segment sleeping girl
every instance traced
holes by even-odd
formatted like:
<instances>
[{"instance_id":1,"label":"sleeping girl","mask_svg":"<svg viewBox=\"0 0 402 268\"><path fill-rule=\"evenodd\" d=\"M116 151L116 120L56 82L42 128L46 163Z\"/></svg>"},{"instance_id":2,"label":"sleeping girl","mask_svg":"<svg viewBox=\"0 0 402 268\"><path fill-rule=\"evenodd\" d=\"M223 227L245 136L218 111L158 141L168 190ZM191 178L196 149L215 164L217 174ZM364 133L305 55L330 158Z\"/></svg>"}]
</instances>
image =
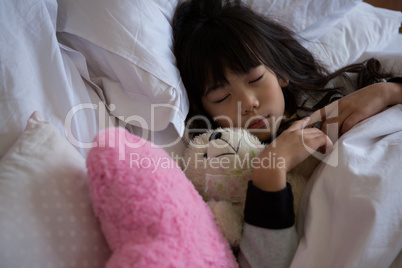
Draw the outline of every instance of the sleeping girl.
<instances>
[{"instance_id":1,"label":"sleeping girl","mask_svg":"<svg viewBox=\"0 0 402 268\"><path fill-rule=\"evenodd\" d=\"M209 124L215 127L241 127L247 129L268 145L260 155L261 159L273 153L285 160L286 165L279 167L255 167L253 177L248 186L245 209L245 224L240 245L239 263L243 267L286 267L290 265L297 246L297 236L294 225L293 198L291 186L286 183L286 174L310 155L308 148L329 152L338 136L346 132L359 122L380 112L388 107L402 102L402 78L387 79L391 75L381 72L380 63L373 58L363 63L351 65L332 73L298 42L294 34L289 30L268 18L258 15L240 3L226 2L219 0L184 1L177 7L173 21L174 51L180 73L190 101L190 112L187 119L192 121L190 128L203 129ZM204 120L193 120L194 116L201 116Z\"/></svg>"}]
</instances>

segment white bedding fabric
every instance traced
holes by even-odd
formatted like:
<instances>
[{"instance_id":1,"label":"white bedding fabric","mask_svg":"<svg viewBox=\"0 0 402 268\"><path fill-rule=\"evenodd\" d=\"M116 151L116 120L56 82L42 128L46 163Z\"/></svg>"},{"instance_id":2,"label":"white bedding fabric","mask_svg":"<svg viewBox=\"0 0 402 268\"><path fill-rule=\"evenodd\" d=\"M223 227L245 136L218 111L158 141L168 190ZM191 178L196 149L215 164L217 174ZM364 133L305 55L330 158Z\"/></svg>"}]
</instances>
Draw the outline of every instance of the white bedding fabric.
<instances>
[{"instance_id":1,"label":"white bedding fabric","mask_svg":"<svg viewBox=\"0 0 402 268\"><path fill-rule=\"evenodd\" d=\"M309 182L310 189L306 193L300 219L298 223L298 232L302 236L292 267L391 267L402 267L402 121L402 105L398 105L362 122L341 137L335 145L335 151L323 161L336 165L321 164L313 174Z\"/></svg>"},{"instance_id":2,"label":"white bedding fabric","mask_svg":"<svg viewBox=\"0 0 402 268\"><path fill-rule=\"evenodd\" d=\"M8 27L1 27L0 44L0 113L2 117L0 121L0 159L11 147L22 132L30 115L35 111L41 112L45 118L59 129L80 152L84 157L88 151L93 138L99 130L116 125L118 120L108 112L100 98L94 89L94 85L87 82L80 75L88 72L84 57L80 54L59 44L56 35L55 25L56 21L57 2L49 0L45 2L28 0L15 2L15 1L0 1L0 23ZM127 126L131 130L149 139L153 138L156 144L168 144L175 143L165 150L177 155L182 153L184 146L182 141L174 142L179 137L170 124L164 131L143 131L133 126ZM15 14L9 10L18 10Z\"/></svg>"},{"instance_id":3,"label":"white bedding fabric","mask_svg":"<svg viewBox=\"0 0 402 268\"><path fill-rule=\"evenodd\" d=\"M23 130L30 115L35 111L39 111L64 134L66 117L73 107L86 103L98 104L100 99L91 88L87 87L69 56L60 48L55 35L54 21L47 8L57 11L57 4L55 9L53 3L49 2L47 7L43 2L39 1L34 5L21 1L17 3L13 1L0 1L0 24L8 27L1 27L0 66L1 73L0 86L0 112L1 116L0 125L0 158L14 144ZM91 109L80 109L67 123L71 125L68 129L79 142L90 142L98 130L98 115ZM18 12L9 12L18 8ZM85 149L79 150L85 155Z\"/></svg>"},{"instance_id":4,"label":"white bedding fabric","mask_svg":"<svg viewBox=\"0 0 402 268\"><path fill-rule=\"evenodd\" d=\"M35 268L78 267L96 268L103 267L110 256L110 251L102 232L98 221L92 209L88 186L86 182L86 171L85 160L69 142L60 134L59 130L49 123L44 121L39 113L35 112L29 119L25 130L14 145L0 161L0 267L4 268L19 267Z\"/></svg>"},{"instance_id":5,"label":"white bedding fabric","mask_svg":"<svg viewBox=\"0 0 402 268\"><path fill-rule=\"evenodd\" d=\"M305 235L301 242L294 261L294 266L315 267L331 266L366 267L376 266L374 260L381 266L390 265L399 253L399 261L395 261L394 266L402 266L401 260L402 206L401 170L396 169L401 163L401 123L400 105L385 113L399 114L399 117L383 126L370 129L383 132L367 131L356 133L357 128L340 139L343 145L338 147L339 165L336 169L331 167L319 168L315 176L326 176L322 179L314 179L310 201L306 209ZM21 134L29 117L35 110L39 111L69 139L70 143L77 143L79 151L85 156L88 148L85 148L100 129L115 125L116 119L107 112L91 85L83 80L81 74L85 65L82 61L81 55L59 46L55 33L57 2L49 0L44 2L27 0L19 1L8 0L0 2L0 103L0 159L10 149ZM398 35L386 50L365 52L358 61L373 56L379 57L387 68L392 68L402 75L402 35ZM163 131L155 132L146 132L150 140L153 134L155 143L164 144L175 141L178 137L175 127L171 126ZM181 155L184 143L180 142L165 150ZM392 133L393 126L399 127L394 134L373 139L377 135ZM0 245L7 248L7 241L1 239L2 232L0 228ZM143 133L141 129L132 127L132 131L139 134ZM376 176L367 176L361 172L369 171ZM346 176L353 176L357 178L352 180ZM5 204L0 202L0 211ZM364 167L355 170L360 164ZM77 112L72 114L74 106ZM373 165L367 165L369 159ZM379 166L378 162L385 163Z\"/></svg>"}]
</instances>

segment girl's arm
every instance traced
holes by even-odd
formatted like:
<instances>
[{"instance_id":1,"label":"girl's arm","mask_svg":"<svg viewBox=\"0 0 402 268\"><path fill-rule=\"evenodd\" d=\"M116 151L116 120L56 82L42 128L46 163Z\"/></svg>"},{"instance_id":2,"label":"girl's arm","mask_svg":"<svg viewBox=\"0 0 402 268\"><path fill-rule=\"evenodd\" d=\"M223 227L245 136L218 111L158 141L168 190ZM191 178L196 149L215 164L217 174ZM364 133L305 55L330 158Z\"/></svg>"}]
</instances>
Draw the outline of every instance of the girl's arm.
<instances>
[{"instance_id":1,"label":"girl's arm","mask_svg":"<svg viewBox=\"0 0 402 268\"><path fill-rule=\"evenodd\" d=\"M248 267L289 267L296 251L298 243L298 237L294 226L283 229L266 229L258 227L245 223L243 230L243 236L240 243L239 264L241 268Z\"/></svg>"},{"instance_id":2,"label":"girl's arm","mask_svg":"<svg viewBox=\"0 0 402 268\"><path fill-rule=\"evenodd\" d=\"M239 261L240 267L289 267L297 248L298 240L294 225L293 197L290 184L282 191L272 192L263 191L255 186L249 181L245 210L245 223L241 240L240 241L240 248Z\"/></svg>"},{"instance_id":3,"label":"girl's arm","mask_svg":"<svg viewBox=\"0 0 402 268\"><path fill-rule=\"evenodd\" d=\"M367 118L372 116L386 109L387 107L398 104L402 104L402 78L390 79L395 82L385 82L373 84L356 91L340 99L317 111L311 115L311 123L322 121L322 130L329 135L332 141L334 141L341 135L350 130L353 126Z\"/></svg>"},{"instance_id":4,"label":"girl's arm","mask_svg":"<svg viewBox=\"0 0 402 268\"><path fill-rule=\"evenodd\" d=\"M321 131L315 128L303 129L309 123L309 117L296 122L269 145L265 149L259 156L260 165L254 169L253 178L248 187L245 206L245 224L240 244L239 262L241 267L289 267L297 247L297 236L294 225L293 195L290 184L286 183L286 173L303 161L310 155L311 150L315 151L322 147L331 150L332 144L328 137ZM283 163L275 167L274 163ZM273 157L277 158L274 162Z\"/></svg>"}]
</instances>

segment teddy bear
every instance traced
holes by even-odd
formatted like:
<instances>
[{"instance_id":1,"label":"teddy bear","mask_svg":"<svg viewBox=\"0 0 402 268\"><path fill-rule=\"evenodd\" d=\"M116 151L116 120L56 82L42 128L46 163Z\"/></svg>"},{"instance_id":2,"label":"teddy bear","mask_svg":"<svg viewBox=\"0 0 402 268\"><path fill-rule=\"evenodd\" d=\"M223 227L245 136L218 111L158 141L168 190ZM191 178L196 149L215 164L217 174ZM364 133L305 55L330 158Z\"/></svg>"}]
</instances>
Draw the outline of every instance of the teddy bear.
<instances>
[{"instance_id":1,"label":"teddy bear","mask_svg":"<svg viewBox=\"0 0 402 268\"><path fill-rule=\"evenodd\" d=\"M189 143L184 153L184 166L182 167L187 177L194 185L197 190L207 203L215 217L215 221L230 244L234 248L238 246L242 230L244 217L243 212L248 182L251 179L254 165L258 155L264 150L265 145L260 142L258 138L245 129L239 128L218 128L194 137ZM295 216L297 215L303 192L308 180L319 161L316 157L311 156L287 174L287 180L292 186L294 201ZM265 165L285 165L284 159L270 154Z\"/></svg>"}]
</instances>

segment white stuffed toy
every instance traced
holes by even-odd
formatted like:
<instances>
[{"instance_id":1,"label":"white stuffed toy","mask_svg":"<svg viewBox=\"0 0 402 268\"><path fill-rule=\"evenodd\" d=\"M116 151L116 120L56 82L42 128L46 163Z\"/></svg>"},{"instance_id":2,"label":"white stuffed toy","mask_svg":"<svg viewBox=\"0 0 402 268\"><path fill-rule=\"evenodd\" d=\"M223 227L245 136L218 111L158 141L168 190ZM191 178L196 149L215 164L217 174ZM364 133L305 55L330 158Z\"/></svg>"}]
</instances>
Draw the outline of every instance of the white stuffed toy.
<instances>
[{"instance_id":1,"label":"white stuffed toy","mask_svg":"<svg viewBox=\"0 0 402 268\"><path fill-rule=\"evenodd\" d=\"M228 240L232 247L237 247L241 236L243 224L243 212L248 182L251 178L256 158L262 151L266 147L256 137L246 130L241 128L217 128L219 129L209 131L192 139L185 151L184 158L184 171L188 179L192 182L209 206L213 213L216 221L223 234ZM303 191L307 181L319 161L315 157L310 157L287 175L287 180L292 186L294 198L294 203L295 213L297 213ZM280 158L277 159L275 155L271 155L265 164L278 165L286 164L280 162Z\"/></svg>"}]
</instances>

